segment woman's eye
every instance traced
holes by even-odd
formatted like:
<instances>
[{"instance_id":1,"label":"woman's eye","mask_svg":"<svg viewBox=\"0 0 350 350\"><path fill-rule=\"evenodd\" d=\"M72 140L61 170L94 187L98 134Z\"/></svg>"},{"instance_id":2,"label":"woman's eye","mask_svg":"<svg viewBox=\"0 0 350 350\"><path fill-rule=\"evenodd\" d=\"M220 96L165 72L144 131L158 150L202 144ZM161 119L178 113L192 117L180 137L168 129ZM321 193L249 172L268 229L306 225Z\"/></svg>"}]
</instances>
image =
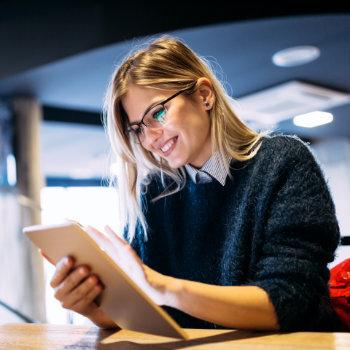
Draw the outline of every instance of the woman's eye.
<instances>
[{"instance_id":1,"label":"woman's eye","mask_svg":"<svg viewBox=\"0 0 350 350\"><path fill-rule=\"evenodd\" d=\"M161 122L163 121L165 117L166 109L164 108L160 108L159 110L155 111L152 115L153 119L156 119Z\"/></svg>"}]
</instances>

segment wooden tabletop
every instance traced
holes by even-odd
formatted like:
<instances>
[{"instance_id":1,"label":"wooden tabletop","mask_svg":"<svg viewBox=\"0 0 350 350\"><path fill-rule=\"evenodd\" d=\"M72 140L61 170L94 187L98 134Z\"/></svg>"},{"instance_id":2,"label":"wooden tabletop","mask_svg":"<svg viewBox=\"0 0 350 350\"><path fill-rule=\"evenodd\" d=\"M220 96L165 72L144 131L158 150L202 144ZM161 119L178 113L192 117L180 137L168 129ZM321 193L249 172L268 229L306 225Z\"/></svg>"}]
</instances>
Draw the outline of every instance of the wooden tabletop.
<instances>
[{"instance_id":1,"label":"wooden tabletop","mask_svg":"<svg viewBox=\"0 0 350 350\"><path fill-rule=\"evenodd\" d=\"M0 326L0 349L34 349L38 350L45 349L99 349L103 350L108 349L194 349L243 349L247 350L254 349L266 350L281 349L285 350L294 349L314 349L321 350L330 349L334 350L345 349L350 349L350 333L318 333L304 332L288 333L254 332L231 330L219 330L185 329L189 336L189 340L180 340L124 330L101 330L96 327L60 325L32 324L9 324Z\"/></svg>"}]
</instances>

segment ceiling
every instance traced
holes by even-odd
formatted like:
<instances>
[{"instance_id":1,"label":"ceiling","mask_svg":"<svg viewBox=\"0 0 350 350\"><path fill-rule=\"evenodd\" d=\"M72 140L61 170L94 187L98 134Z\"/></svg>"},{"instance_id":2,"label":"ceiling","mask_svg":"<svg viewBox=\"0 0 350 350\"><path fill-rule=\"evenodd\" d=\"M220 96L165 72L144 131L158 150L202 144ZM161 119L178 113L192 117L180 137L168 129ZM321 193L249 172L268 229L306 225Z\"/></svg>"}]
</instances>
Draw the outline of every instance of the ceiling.
<instances>
[{"instance_id":1,"label":"ceiling","mask_svg":"<svg viewBox=\"0 0 350 350\"><path fill-rule=\"evenodd\" d=\"M112 71L129 50L142 41L163 33L177 36L196 52L210 61L234 99L292 80L299 80L350 93L350 5L336 3L319 5L317 9L298 2L283 3L283 9L280 2L264 2L237 5L216 1L214 7L194 2L181 7L181 2L171 4L173 8L165 9L164 2L153 2L147 6L142 2L123 3L108 1L76 1L71 3L52 1L49 6L44 2L35 2L5 1L0 3L0 98L7 100L19 95L29 95L38 98L44 106L44 123L42 127L43 169L47 176L99 177L104 164L108 147L101 125L101 108L106 87ZM277 124L278 131L293 133L308 139L332 137L350 137L350 103L331 109L334 115L333 123L310 129L295 127L290 119ZM312 45L318 47L321 54L316 61L296 67L277 67L271 62L272 55L279 50L300 45ZM68 123L58 125L50 121L63 121ZM83 126L71 122L89 124Z\"/></svg>"}]
</instances>

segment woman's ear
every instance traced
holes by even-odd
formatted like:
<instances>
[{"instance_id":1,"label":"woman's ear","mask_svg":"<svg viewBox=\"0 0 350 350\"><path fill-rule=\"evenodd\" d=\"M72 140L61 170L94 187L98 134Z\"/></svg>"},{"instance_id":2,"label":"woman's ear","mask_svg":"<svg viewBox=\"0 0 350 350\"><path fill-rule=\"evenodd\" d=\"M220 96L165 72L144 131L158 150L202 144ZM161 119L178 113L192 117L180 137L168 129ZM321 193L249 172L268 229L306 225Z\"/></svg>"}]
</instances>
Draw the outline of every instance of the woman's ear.
<instances>
[{"instance_id":1,"label":"woman's ear","mask_svg":"<svg viewBox=\"0 0 350 350\"><path fill-rule=\"evenodd\" d=\"M205 109L207 110L211 110L214 104L215 100L215 95L213 89L212 84L209 79L202 77L203 78L199 78L197 82L198 88L197 90L199 98L200 98L200 102L203 103Z\"/></svg>"}]
</instances>

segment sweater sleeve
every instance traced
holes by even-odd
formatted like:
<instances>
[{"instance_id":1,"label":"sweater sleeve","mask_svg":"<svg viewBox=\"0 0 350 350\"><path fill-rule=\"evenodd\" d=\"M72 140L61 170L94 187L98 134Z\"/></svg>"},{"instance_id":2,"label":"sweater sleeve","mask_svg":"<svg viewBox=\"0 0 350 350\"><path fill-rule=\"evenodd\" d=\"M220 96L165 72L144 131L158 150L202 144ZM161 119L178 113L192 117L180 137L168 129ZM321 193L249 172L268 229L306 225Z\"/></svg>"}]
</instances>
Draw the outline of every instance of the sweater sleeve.
<instances>
[{"instance_id":1,"label":"sweater sleeve","mask_svg":"<svg viewBox=\"0 0 350 350\"><path fill-rule=\"evenodd\" d=\"M279 140L278 151L275 146L271 151L269 160L271 164L269 173L273 175L265 184L271 187L269 200L266 204L264 235L260 257L257 262L252 283L264 289L268 294L275 308L282 331L305 330L332 330L332 325L328 323L333 321L333 327L337 328L338 320L330 305L328 288L329 272L327 264L333 260L335 250L339 242L339 229L332 199L320 168L307 147L300 141L291 138L286 140Z\"/></svg>"}]
</instances>

